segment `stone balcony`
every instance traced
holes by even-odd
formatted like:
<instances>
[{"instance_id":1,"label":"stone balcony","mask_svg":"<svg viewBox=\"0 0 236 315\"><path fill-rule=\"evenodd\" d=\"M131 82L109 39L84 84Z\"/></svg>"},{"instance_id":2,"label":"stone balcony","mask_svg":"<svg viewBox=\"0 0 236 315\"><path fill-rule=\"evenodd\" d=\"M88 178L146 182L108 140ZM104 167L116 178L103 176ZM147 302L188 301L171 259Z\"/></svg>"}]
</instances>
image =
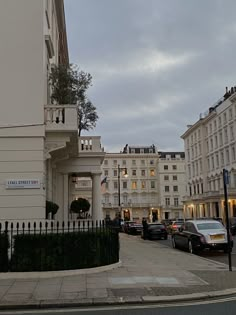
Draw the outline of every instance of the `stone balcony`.
<instances>
[{"instance_id":1,"label":"stone balcony","mask_svg":"<svg viewBox=\"0 0 236 315\"><path fill-rule=\"evenodd\" d=\"M77 105L45 105L44 108L44 114L45 120L46 132L78 132L78 122Z\"/></svg>"},{"instance_id":2,"label":"stone balcony","mask_svg":"<svg viewBox=\"0 0 236 315\"><path fill-rule=\"evenodd\" d=\"M101 137L99 136L81 136L79 137L78 138L78 148L79 156L95 155L100 154L104 155L104 149L101 145Z\"/></svg>"}]
</instances>

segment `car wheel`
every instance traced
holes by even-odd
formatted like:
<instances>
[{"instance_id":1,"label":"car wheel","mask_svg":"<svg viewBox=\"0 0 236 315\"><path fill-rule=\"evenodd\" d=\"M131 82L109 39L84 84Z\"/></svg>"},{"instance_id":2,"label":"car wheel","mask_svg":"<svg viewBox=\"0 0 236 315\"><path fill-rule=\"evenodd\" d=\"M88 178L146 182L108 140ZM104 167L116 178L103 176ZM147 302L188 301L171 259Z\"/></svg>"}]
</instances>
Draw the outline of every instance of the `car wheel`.
<instances>
[{"instance_id":1,"label":"car wheel","mask_svg":"<svg viewBox=\"0 0 236 315\"><path fill-rule=\"evenodd\" d=\"M176 240L175 242L175 237L172 237L172 247L175 249L177 249Z\"/></svg>"},{"instance_id":2,"label":"car wheel","mask_svg":"<svg viewBox=\"0 0 236 315\"><path fill-rule=\"evenodd\" d=\"M194 252L192 244L192 243L189 239L188 244L188 249L189 253L193 254Z\"/></svg>"}]
</instances>

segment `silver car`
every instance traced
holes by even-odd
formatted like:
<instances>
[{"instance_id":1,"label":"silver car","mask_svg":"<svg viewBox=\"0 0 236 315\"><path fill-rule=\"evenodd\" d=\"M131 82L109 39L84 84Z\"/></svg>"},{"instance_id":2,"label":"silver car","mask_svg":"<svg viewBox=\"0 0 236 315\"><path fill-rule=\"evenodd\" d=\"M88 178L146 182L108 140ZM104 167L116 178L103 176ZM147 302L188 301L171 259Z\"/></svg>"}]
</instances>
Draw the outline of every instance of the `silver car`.
<instances>
[{"instance_id":1,"label":"silver car","mask_svg":"<svg viewBox=\"0 0 236 315\"><path fill-rule=\"evenodd\" d=\"M225 228L222 223L215 220L191 220L185 222L179 229L172 234L172 244L174 248L178 248L187 249L191 253L200 251L206 249L210 249L223 250L226 252L231 251L233 246L233 241L231 233L230 236L230 246L228 249L227 232Z\"/></svg>"}]
</instances>

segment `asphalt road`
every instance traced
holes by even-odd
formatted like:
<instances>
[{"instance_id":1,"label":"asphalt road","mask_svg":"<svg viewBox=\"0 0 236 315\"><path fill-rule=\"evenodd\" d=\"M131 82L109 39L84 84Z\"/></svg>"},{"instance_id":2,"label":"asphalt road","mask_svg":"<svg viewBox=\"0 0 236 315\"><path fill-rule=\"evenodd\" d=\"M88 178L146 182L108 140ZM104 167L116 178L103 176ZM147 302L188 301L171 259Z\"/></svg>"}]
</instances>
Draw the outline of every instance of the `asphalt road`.
<instances>
[{"instance_id":1,"label":"asphalt road","mask_svg":"<svg viewBox=\"0 0 236 315\"><path fill-rule=\"evenodd\" d=\"M199 256L207 258L213 260L218 261L223 263L228 264L228 254L226 254L222 251L205 251L198 254ZM233 267L236 267L236 236L234 236L234 246L231 254L232 264ZM162 242L160 243L169 247L172 247L171 238L170 234L168 237L168 240L155 240L155 242Z\"/></svg>"},{"instance_id":2,"label":"asphalt road","mask_svg":"<svg viewBox=\"0 0 236 315\"><path fill-rule=\"evenodd\" d=\"M0 312L0 314L17 315L35 314L42 315L49 314L54 315L58 314L71 315L78 315L82 314L91 315L153 315L200 315L198 314L205 315L203 314L212 315L234 315L236 308L236 302L235 298L223 299L225 300L214 301L196 302L187 304L181 303L169 305L140 305L109 307L98 307L78 309L72 309L42 310L32 311L34 310L20 311L12 311Z\"/></svg>"}]
</instances>

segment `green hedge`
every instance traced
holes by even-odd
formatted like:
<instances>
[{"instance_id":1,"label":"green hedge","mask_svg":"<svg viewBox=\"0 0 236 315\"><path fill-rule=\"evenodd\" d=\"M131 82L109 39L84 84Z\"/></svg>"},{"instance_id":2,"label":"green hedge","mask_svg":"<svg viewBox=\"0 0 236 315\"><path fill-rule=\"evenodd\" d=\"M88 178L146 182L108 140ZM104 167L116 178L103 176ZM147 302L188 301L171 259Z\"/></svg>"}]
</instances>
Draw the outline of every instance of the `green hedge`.
<instances>
[{"instance_id":1,"label":"green hedge","mask_svg":"<svg viewBox=\"0 0 236 315\"><path fill-rule=\"evenodd\" d=\"M64 270L88 268L106 265L117 262L119 259L119 238L118 233L112 230L99 230L83 232L72 232L60 234L55 234L51 233L47 234L41 234L29 235L31 234L18 235L14 237L14 252L11 261L11 271L39 271Z\"/></svg>"},{"instance_id":2,"label":"green hedge","mask_svg":"<svg viewBox=\"0 0 236 315\"><path fill-rule=\"evenodd\" d=\"M2 233L0 233L0 272L7 272L8 270L8 256L9 242L8 235L4 232Z\"/></svg>"}]
</instances>

